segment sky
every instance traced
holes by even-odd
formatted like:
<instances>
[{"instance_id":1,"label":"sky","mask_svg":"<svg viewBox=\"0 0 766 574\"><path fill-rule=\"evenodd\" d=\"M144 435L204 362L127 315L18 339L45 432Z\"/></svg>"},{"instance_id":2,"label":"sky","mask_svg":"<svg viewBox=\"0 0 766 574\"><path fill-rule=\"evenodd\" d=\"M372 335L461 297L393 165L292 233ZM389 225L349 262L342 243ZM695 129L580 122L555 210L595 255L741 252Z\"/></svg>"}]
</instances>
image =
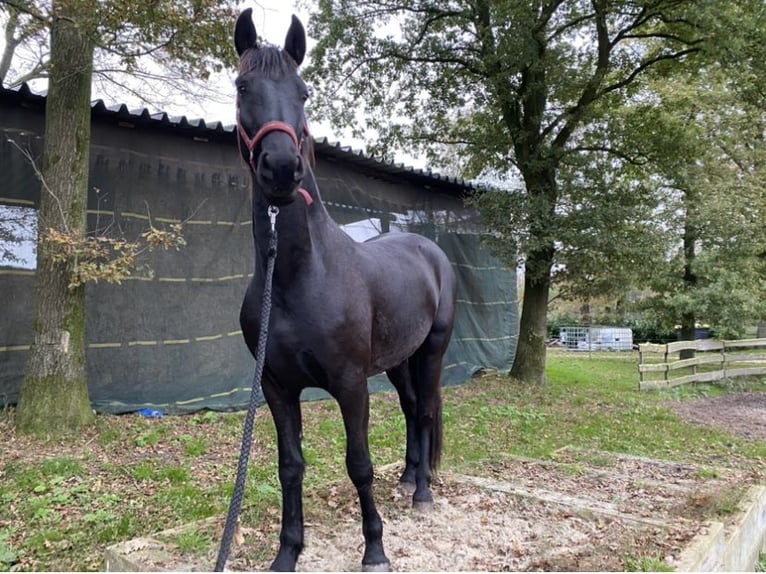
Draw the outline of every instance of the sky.
<instances>
[{"instance_id":1,"label":"sky","mask_svg":"<svg viewBox=\"0 0 766 574\"><path fill-rule=\"evenodd\" d=\"M185 116L190 119L204 119L207 124L218 120L225 125L235 124L235 92L234 88L235 70L229 70L223 73L212 76L208 84L213 86L218 94L217 101L210 99L195 101L191 99L174 103L168 103L161 106L148 106L139 99L123 91L116 92L113 87L107 92L99 91L98 83L94 83L93 100L101 99L108 105L125 104L132 110L148 107L151 112L163 111L173 116ZM290 25L292 14L298 16L307 29L310 18L306 0L244 0L237 6L241 10L252 7L252 17L258 34L269 43L281 46ZM365 145L363 140L353 138L350 134L350 130L334 129L329 123L312 120L309 109L309 120L313 135L318 138L326 138L333 142L339 142L356 150L363 150ZM419 158L403 153L397 153L395 160L420 169L426 167L425 162ZM29 83L33 90L44 91L47 87L47 81L38 80ZM307 42L308 52L303 66L310 62L312 49L315 43L309 36ZM0 26L0 43L4 43L4 31ZM235 22L231 23L233 51L233 35Z\"/></svg>"},{"instance_id":2,"label":"sky","mask_svg":"<svg viewBox=\"0 0 766 574\"><path fill-rule=\"evenodd\" d=\"M291 15L296 14L306 27L309 20L309 15L306 9L298 7L296 2L289 0L247 0L239 5L240 11L251 7L253 11L253 21L259 35L271 44L282 45L291 21ZM233 83L236 73L232 70L224 77L220 78L222 85L222 90L228 90L231 94L231 104L219 104L212 102L200 105L204 120L216 120L228 124L233 124L235 120L234 93ZM308 38L308 48L311 49L313 42ZM234 22L232 22L232 50L233 48L233 38ZM173 111L177 113L189 113L179 109ZM331 135L323 132L322 136L330 137Z\"/></svg>"},{"instance_id":3,"label":"sky","mask_svg":"<svg viewBox=\"0 0 766 574\"><path fill-rule=\"evenodd\" d=\"M298 6L297 2L289 0L246 0L239 5L240 9L252 8L253 21L259 35L271 44L282 45L293 15L298 15L306 28L309 20L308 10ZM219 121L226 125L235 124L235 92L233 84L236 74L233 69L214 78L218 91L222 93L224 102L206 101L195 103L180 103L166 106L161 109L171 115L184 115L190 119L203 118L208 124L214 121ZM36 258L34 249L36 229L32 223L27 222L27 235L21 245L0 243L0 248L6 247L22 260L11 264L15 268L34 269L36 265ZM338 141L355 149L363 149L363 142L336 134L329 125L311 121L313 135L317 137L326 137L332 141ZM380 233L380 221L366 220L356 223L346 231L357 240L362 240ZM125 103L131 109L145 107L145 104L127 94L108 95L94 91L92 99L103 99L107 105ZM40 80L31 83L32 90L45 91L48 82ZM308 54L304 64L310 60L310 51L314 43L310 37L307 38ZM418 161L411 158L401 158L409 165L415 165ZM0 43L4 43L4 33L0 27ZM232 22L232 51L233 41L234 22ZM160 111L151 107L150 111ZM1 209L12 209L5 206ZM10 263L4 260L5 265Z\"/></svg>"},{"instance_id":4,"label":"sky","mask_svg":"<svg viewBox=\"0 0 766 574\"><path fill-rule=\"evenodd\" d=\"M291 22L291 18L293 14L299 17L306 28L310 19L308 10L304 7L299 6L299 2L288 0L246 0L239 5L240 10L252 8L252 18L258 34L268 43L282 46ZM235 120L235 91L233 85L236 74L234 69L218 77L220 91L231 96L228 103L220 103L209 101L187 107L179 106L172 106L168 109L162 110L173 114L204 118L207 123L211 121L220 121L225 125L233 124ZM309 120L314 136L320 138L325 137L334 142L339 142L356 150L364 148L364 142L334 129L327 123L313 121L309 115ZM307 55L302 66L306 66L310 62L312 49L315 43L312 38L307 37ZM422 167L415 158L408 157L399 159L410 165ZM232 22L232 36L234 27Z\"/></svg>"}]
</instances>

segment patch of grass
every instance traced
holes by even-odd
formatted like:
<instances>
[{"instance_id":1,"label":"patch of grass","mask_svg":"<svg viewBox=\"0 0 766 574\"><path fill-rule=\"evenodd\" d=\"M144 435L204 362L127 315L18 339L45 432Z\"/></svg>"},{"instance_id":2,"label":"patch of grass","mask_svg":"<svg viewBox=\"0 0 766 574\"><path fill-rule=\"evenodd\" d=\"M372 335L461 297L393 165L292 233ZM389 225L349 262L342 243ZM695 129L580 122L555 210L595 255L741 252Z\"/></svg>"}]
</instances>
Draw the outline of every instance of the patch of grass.
<instances>
[{"instance_id":1,"label":"patch of grass","mask_svg":"<svg viewBox=\"0 0 766 574\"><path fill-rule=\"evenodd\" d=\"M690 495L686 502L686 507L692 517L699 517L706 520L720 520L732 515L741 510L739 505L743 493L741 489L733 489L729 490L708 492L698 492Z\"/></svg>"},{"instance_id":2,"label":"patch of grass","mask_svg":"<svg viewBox=\"0 0 766 574\"><path fill-rule=\"evenodd\" d=\"M596 467L607 468L612 467L617 463L613 457L609 457L596 453L589 453L585 452L581 457L582 462L590 465Z\"/></svg>"},{"instance_id":3,"label":"patch of grass","mask_svg":"<svg viewBox=\"0 0 766 574\"><path fill-rule=\"evenodd\" d=\"M562 464L559 469L565 474L571 476L580 476L586 474L588 471L586 467L580 464Z\"/></svg>"},{"instance_id":4,"label":"patch of grass","mask_svg":"<svg viewBox=\"0 0 766 574\"><path fill-rule=\"evenodd\" d=\"M696 474L697 478L704 480L712 480L720 478L720 470L713 468L705 468L703 467L698 470Z\"/></svg>"},{"instance_id":5,"label":"patch of grass","mask_svg":"<svg viewBox=\"0 0 766 574\"><path fill-rule=\"evenodd\" d=\"M135 480L142 481L154 480L157 469L157 463L151 460L144 460L131 467L128 472L132 475Z\"/></svg>"},{"instance_id":6,"label":"patch of grass","mask_svg":"<svg viewBox=\"0 0 766 574\"><path fill-rule=\"evenodd\" d=\"M117 516L113 513L102 509L97 509L93 511L85 513L82 518L86 523L102 523L100 524L113 522L117 520Z\"/></svg>"},{"instance_id":7,"label":"patch of grass","mask_svg":"<svg viewBox=\"0 0 766 574\"><path fill-rule=\"evenodd\" d=\"M0 531L0 571L7 571L18 561L19 557L18 553L11 544L9 539L15 531L17 529L13 529L13 531L9 530Z\"/></svg>"},{"instance_id":8,"label":"patch of grass","mask_svg":"<svg viewBox=\"0 0 766 574\"><path fill-rule=\"evenodd\" d=\"M626 571L637 572L669 572L674 571L674 568L658 557L650 558L638 558L627 556L624 559L625 567Z\"/></svg>"},{"instance_id":9,"label":"patch of grass","mask_svg":"<svg viewBox=\"0 0 766 574\"><path fill-rule=\"evenodd\" d=\"M191 481L191 475L190 471L187 467L171 465L169 466L163 466L158 469L156 473L157 480L167 480L172 485L181 485Z\"/></svg>"},{"instance_id":10,"label":"patch of grass","mask_svg":"<svg viewBox=\"0 0 766 574\"><path fill-rule=\"evenodd\" d=\"M95 536L99 543L104 545L131 538L131 533L135 531L134 522L134 518L130 514L116 516L114 520L109 520L103 523L96 525L95 532Z\"/></svg>"},{"instance_id":11,"label":"patch of grass","mask_svg":"<svg viewBox=\"0 0 766 574\"><path fill-rule=\"evenodd\" d=\"M758 572L766 572L766 553L762 553L759 557L757 564L756 562L755 571Z\"/></svg>"},{"instance_id":12,"label":"patch of grass","mask_svg":"<svg viewBox=\"0 0 766 574\"><path fill-rule=\"evenodd\" d=\"M181 519L182 523L189 522L212 516L218 509L215 496L198 486L191 484L184 484L180 486L171 486L159 492L153 501L157 508L173 514Z\"/></svg>"},{"instance_id":13,"label":"patch of grass","mask_svg":"<svg viewBox=\"0 0 766 574\"><path fill-rule=\"evenodd\" d=\"M105 446L116 441L120 439L121 435L118 429L114 429L108 428L99 433L99 441L101 445Z\"/></svg>"},{"instance_id":14,"label":"patch of grass","mask_svg":"<svg viewBox=\"0 0 766 574\"><path fill-rule=\"evenodd\" d=\"M151 429L144 432L139 435L135 438L135 445L138 447L150 447L157 446L161 442L162 438L162 432L158 429Z\"/></svg>"},{"instance_id":15,"label":"patch of grass","mask_svg":"<svg viewBox=\"0 0 766 574\"><path fill-rule=\"evenodd\" d=\"M48 490L51 484L58 483L65 479L81 475L84 469L80 462L70 457L53 457L36 464L26 467L16 467L12 465L7 465L5 471L14 481L22 491L31 492L39 494Z\"/></svg>"},{"instance_id":16,"label":"patch of grass","mask_svg":"<svg viewBox=\"0 0 766 574\"><path fill-rule=\"evenodd\" d=\"M202 456L208 452L208 440L203 436L193 436L188 434L184 434L179 438L183 444L186 455L193 457Z\"/></svg>"},{"instance_id":17,"label":"patch of grass","mask_svg":"<svg viewBox=\"0 0 766 574\"><path fill-rule=\"evenodd\" d=\"M199 554L204 552L210 548L213 542L209 534L201 531L195 528L188 528L170 538L170 542L174 543L182 553L192 553Z\"/></svg>"},{"instance_id":18,"label":"patch of grass","mask_svg":"<svg viewBox=\"0 0 766 574\"><path fill-rule=\"evenodd\" d=\"M54 476L67 477L79 475L83 474L83 465L77 460L70 457L57 457L45 460L40 467L41 473L45 476Z\"/></svg>"}]
</instances>

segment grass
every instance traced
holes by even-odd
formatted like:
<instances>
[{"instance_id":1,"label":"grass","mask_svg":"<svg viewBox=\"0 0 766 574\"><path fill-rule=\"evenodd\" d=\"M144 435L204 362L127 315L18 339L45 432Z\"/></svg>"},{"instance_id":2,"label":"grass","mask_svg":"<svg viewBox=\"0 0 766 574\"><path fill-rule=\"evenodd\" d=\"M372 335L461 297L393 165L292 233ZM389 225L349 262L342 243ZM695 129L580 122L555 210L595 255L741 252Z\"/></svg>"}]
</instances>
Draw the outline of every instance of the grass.
<instances>
[{"instance_id":1,"label":"grass","mask_svg":"<svg viewBox=\"0 0 766 574\"><path fill-rule=\"evenodd\" d=\"M0 412L0 432L7 438L0 446L0 570L101 570L104 546L225 513L231 495L244 413L203 413L148 421L135 415L98 417L95 427L73 442L40 443L13 435L13 410ZM715 478L722 464L763 470L766 459L766 441L747 441L715 429L690 425L675 416L667 403L728 392L724 386L681 388L661 393L639 393L635 357L613 354L587 356L553 353L549 356L546 387L536 389L495 374L486 374L465 385L444 389L445 451L442 468L452 471L481 473L488 464L520 455L548 460L563 448L578 449L582 457L564 469L576 477L585 464L609 466L611 460L598 452L616 452L701 464L700 478ZM345 480L345 439L339 410L332 401L309 403L304 409L304 453L307 463L305 486L307 498ZM258 412L246 494L246 520L278 522L280 494L277 476L275 432L267 408ZM403 458L404 426L396 395L382 392L372 398L370 444L375 466L398 462ZM663 570L663 561L652 556L625 556L624 565L635 570ZM187 553L211 545L207 534L190 532L174 542ZM735 503L724 495L716 501L690 501L719 517L733 511ZM766 391L764 383L738 383L738 388Z\"/></svg>"}]
</instances>

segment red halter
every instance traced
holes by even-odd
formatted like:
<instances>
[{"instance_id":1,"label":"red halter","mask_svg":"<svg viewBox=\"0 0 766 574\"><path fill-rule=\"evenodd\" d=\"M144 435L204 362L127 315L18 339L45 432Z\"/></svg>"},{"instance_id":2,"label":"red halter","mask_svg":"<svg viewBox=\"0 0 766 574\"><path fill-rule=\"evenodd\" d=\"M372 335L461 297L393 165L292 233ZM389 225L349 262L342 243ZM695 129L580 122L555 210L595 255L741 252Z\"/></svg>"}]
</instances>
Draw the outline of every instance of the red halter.
<instances>
[{"instance_id":1,"label":"red halter","mask_svg":"<svg viewBox=\"0 0 766 574\"><path fill-rule=\"evenodd\" d=\"M249 151L249 163L254 172L257 170L255 158L255 150L267 134L277 131L285 133L290 137L299 153L301 152L303 139L309 135L309 129L306 121L304 120L302 133L302 137L299 139L293 127L285 122L279 121L271 121L264 124L252 138L249 137L240 120L239 113L237 109L237 129L239 135ZM307 190L301 187L298 191L303 197L307 205L313 204L313 199Z\"/></svg>"}]
</instances>

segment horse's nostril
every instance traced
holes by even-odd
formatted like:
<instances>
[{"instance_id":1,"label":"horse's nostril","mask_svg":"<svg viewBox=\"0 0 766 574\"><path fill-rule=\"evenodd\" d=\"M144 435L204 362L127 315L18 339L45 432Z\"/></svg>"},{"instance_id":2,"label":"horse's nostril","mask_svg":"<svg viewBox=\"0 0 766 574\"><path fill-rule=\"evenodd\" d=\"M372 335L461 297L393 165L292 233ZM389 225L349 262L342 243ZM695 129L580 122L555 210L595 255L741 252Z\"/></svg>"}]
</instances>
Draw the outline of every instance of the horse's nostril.
<instances>
[{"instance_id":1,"label":"horse's nostril","mask_svg":"<svg viewBox=\"0 0 766 574\"><path fill-rule=\"evenodd\" d=\"M297 182L301 181L305 175L306 171L305 168L305 164L302 156L297 154L297 162L294 174L294 180Z\"/></svg>"},{"instance_id":2,"label":"horse's nostril","mask_svg":"<svg viewBox=\"0 0 766 574\"><path fill-rule=\"evenodd\" d=\"M272 181L274 178L274 172L272 164L269 157L269 154L264 152L261 155L259 159L257 171L258 177L263 181Z\"/></svg>"}]
</instances>

